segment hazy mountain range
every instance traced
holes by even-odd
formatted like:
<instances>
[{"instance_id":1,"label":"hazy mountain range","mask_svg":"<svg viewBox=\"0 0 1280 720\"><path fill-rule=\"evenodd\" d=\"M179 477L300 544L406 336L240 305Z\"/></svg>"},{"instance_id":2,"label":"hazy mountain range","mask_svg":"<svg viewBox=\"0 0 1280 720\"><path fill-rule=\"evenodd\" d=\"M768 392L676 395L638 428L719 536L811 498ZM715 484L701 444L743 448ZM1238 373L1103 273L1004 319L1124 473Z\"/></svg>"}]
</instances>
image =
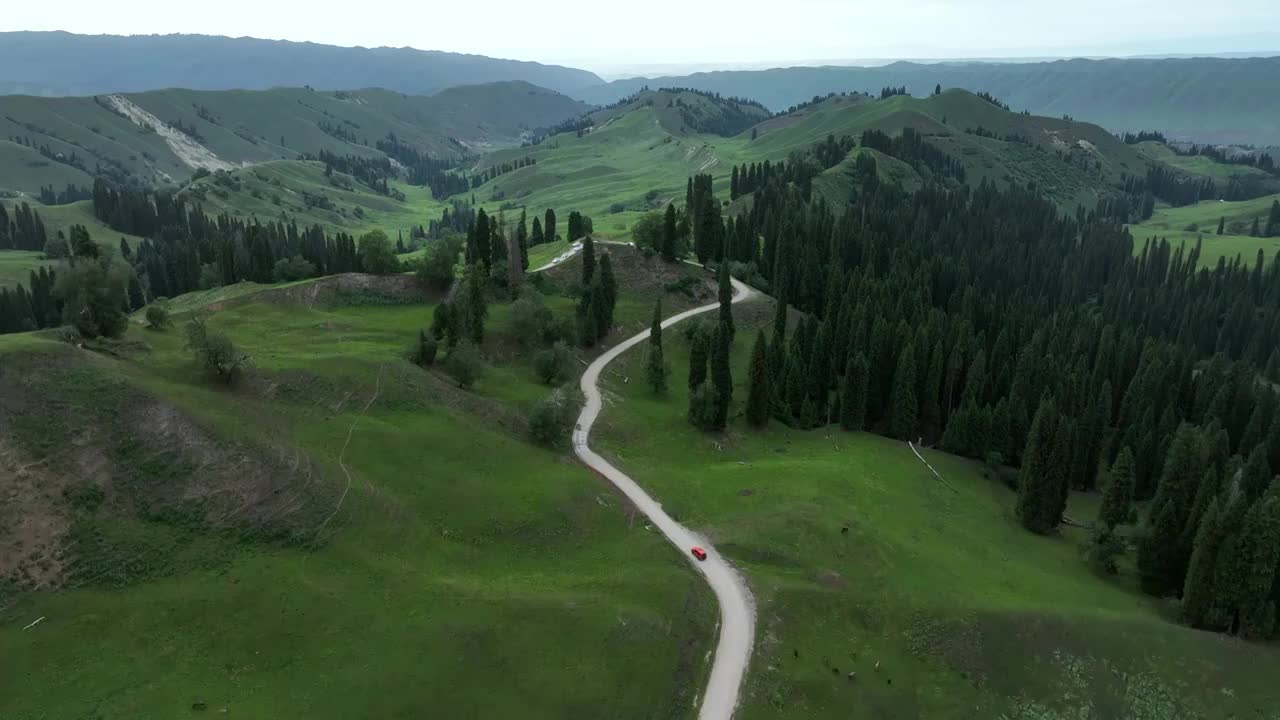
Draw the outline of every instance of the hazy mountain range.
<instances>
[{"instance_id":1,"label":"hazy mountain range","mask_svg":"<svg viewBox=\"0 0 1280 720\"><path fill-rule=\"evenodd\" d=\"M139 36L88 36L57 32L0 33L0 94L88 95L179 87L210 90L308 86L331 90L380 87L402 93L429 95L448 87L506 80L526 81L598 105L613 103L645 87L684 87L757 100L775 113L819 95L852 91L878 93L883 86L904 87L915 96L929 95L938 85L991 93L1015 110L1091 121L1115 132L1145 129L1161 130L1171 138L1200 142L1280 145L1280 57L1224 57L914 62L892 62L878 66L818 66L717 71L605 81L592 72L561 66L405 48L350 48L295 42L193 35Z\"/></svg>"}]
</instances>

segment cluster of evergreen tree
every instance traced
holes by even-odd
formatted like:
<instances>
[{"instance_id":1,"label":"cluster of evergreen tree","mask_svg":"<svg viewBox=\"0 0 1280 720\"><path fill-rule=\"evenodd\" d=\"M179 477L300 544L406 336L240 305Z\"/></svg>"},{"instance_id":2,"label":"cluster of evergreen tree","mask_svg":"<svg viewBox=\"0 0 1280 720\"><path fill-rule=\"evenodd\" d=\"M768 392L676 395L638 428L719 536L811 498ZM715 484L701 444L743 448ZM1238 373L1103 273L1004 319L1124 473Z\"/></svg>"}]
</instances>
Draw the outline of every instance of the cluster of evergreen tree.
<instances>
[{"instance_id":1,"label":"cluster of evergreen tree","mask_svg":"<svg viewBox=\"0 0 1280 720\"><path fill-rule=\"evenodd\" d=\"M7 287L0 287L0 334L28 331L58 326L62 321L62 304L54 291L56 276L54 271L42 266L38 271L31 271L29 278L30 292L22 284L18 284L11 289Z\"/></svg>"},{"instance_id":2,"label":"cluster of evergreen tree","mask_svg":"<svg viewBox=\"0 0 1280 720\"><path fill-rule=\"evenodd\" d=\"M861 146L874 149L902 160L924 175L933 174L955 179L959 183L965 183L966 174L963 163L959 159L953 158L934 145L926 141L923 136L912 128L906 127L898 136L891 136L879 130L870 129L863 132L860 142Z\"/></svg>"},{"instance_id":3,"label":"cluster of evergreen tree","mask_svg":"<svg viewBox=\"0 0 1280 720\"><path fill-rule=\"evenodd\" d=\"M28 203L24 202L12 208L13 214L11 218L4 204L0 204L0 250L10 250L43 251L49 239L45 226L37 211L31 208Z\"/></svg>"},{"instance_id":4,"label":"cluster of evergreen tree","mask_svg":"<svg viewBox=\"0 0 1280 720\"><path fill-rule=\"evenodd\" d=\"M905 96L909 95L905 86L887 86L880 89L879 98L881 100L896 96Z\"/></svg>"},{"instance_id":5,"label":"cluster of evergreen tree","mask_svg":"<svg viewBox=\"0 0 1280 720\"><path fill-rule=\"evenodd\" d=\"M326 234L321 227L299 228L296 223L248 221L223 214L212 218L198 206L189 206L183 197L164 191L148 192L113 188L100 180L95 183L93 202L95 216L114 230L146 238L137 249L122 241L121 254L137 271L129 290L135 308L146 304L148 298L171 297L205 287L237 283L241 281L273 282L278 261L299 257L311 265L307 277L362 270L354 238L346 233Z\"/></svg>"},{"instance_id":6,"label":"cluster of evergreen tree","mask_svg":"<svg viewBox=\"0 0 1280 720\"><path fill-rule=\"evenodd\" d=\"M530 139L525 141L521 146L538 146L548 138L563 133L575 133L579 138L594 126L594 121L590 115L584 115L579 117L568 119L536 134Z\"/></svg>"},{"instance_id":7,"label":"cluster of evergreen tree","mask_svg":"<svg viewBox=\"0 0 1280 720\"><path fill-rule=\"evenodd\" d=\"M326 177L332 177L334 170L353 177L379 194L403 201L405 197L403 193L391 187L388 180L397 174L388 157L366 157L350 155L338 155L322 149L316 159L324 163ZM308 156L303 156L303 159L313 159Z\"/></svg>"},{"instance_id":8,"label":"cluster of evergreen tree","mask_svg":"<svg viewBox=\"0 0 1280 720\"><path fill-rule=\"evenodd\" d=\"M1140 131L1136 133L1128 132L1124 132L1121 137L1123 143L1131 145L1151 141L1167 144L1167 140L1163 133L1156 131Z\"/></svg>"},{"instance_id":9,"label":"cluster of evergreen tree","mask_svg":"<svg viewBox=\"0 0 1280 720\"><path fill-rule=\"evenodd\" d=\"M1218 190L1215 183L1209 178L1198 178L1186 175L1162 165L1152 165L1148 170L1145 177L1129 176L1124 177L1123 191L1132 198L1143 198L1141 202L1131 201L1134 206L1141 208L1140 219L1148 219L1151 215L1153 203L1152 198L1162 200L1176 207L1183 206L1218 197Z\"/></svg>"},{"instance_id":10,"label":"cluster of evergreen tree","mask_svg":"<svg viewBox=\"0 0 1280 720\"><path fill-rule=\"evenodd\" d=\"M28 136L10 136L9 141L36 150L41 156L49 160L85 171L89 172L82 158L79 157L74 149L68 154L57 151L47 144L37 144ZM43 129L29 124L28 129L45 135L55 135Z\"/></svg>"},{"instance_id":11,"label":"cluster of evergreen tree","mask_svg":"<svg viewBox=\"0 0 1280 720\"><path fill-rule=\"evenodd\" d=\"M618 296L618 284L612 268L610 256L606 253L597 258L594 241L588 233L583 239L581 290L576 312L578 339L583 346L591 347L611 331L613 323L613 315Z\"/></svg>"},{"instance_id":12,"label":"cluster of evergreen tree","mask_svg":"<svg viewBox=\"0 0 1280 720\"><path fill-rule=\"evenodd\" d=\"M719 310L718 320L713 329L701 324L692 325L692 342L688 380L690 390L688 416L690 422L700 429L708 431L722 431L727 425L733 392L731 368L731 356L735 330L732 312L732 291L728 263L721 263L718 269L718 288Z\"/></svg>"},{"instance_id":13,"label":"cluster of evergreen tree","mask_svg":"<svg viewBox=\"0 0 1280 720\"><path fill-rule=\"evenodd\" d=\"M353 144L361 144L353 129L346 126L349 124L355 127L351 121L343 120L337 123L330 123L324 119L317 122L317 127L323 132L341 141Z\"/></svg>"},{"instance_id":14,"label":"cluster of evergreen tree","mask_svg":"<svg viewBox=\"0 0 1280 720\"><path fill-rule=\"evenodd\" d=\"M440 158L421 151L411 145L400 140L394 132L389 132L385 139L378 140L375 144L378 149L405 167L409 184L429 187L434 198L441 199L464 192L470 188L470 183L464 174L449 172L467 158L455 157Z\"/></svg>"},{"instance_id":15,"label":"cluster of evergreen tree","mask_svg":"<svg viewBox=\"0 0 1280 720\"><path fill-rule=\"evenodd\" d=\"M93 198L89 189L69 183L62 191L56 190L54 186L40 186L39 197L41 203L48 206L57 205L62 205Z\"/></svg>"},{"instance_id":16,"label":"cluster of evergreen tree","mask_svg":"<svg viewBox=\"0 0 1280 720\"><path fill-rule=\"evenodd\" d=\"M1200 248L1174 248L1164 241L1148 241L1139 254L1121 223L1093 211L1065 217L1034 187L946 189L933 182L910 197L896 186L868 183L849 205L834 211L774 175L756 194L752 208L735 220L734 229L763 241L758 264L780 301L772 335L752 354L748 419L755 426L774 418L805 428L835 422L900 438L936 442L958 454L1021 468L1017 515L1034 532L1051 532L1060 524L1068 490L1098 488L1102 467L1128 477L1128 497L1154 500L1139 559L1146 589L1156 594L1181 594L1222 611L1192 622L1253 635L1271 633L1278 568L1272 533L1279 520L1267 489L1280 466L1280 407L1273 384L1280 379L1280 255L1199 268ZM1214 499L1226 507L1239 493L1247 502L1236 503L1230 530L1242 535L1231 561L1195 576L1231 578L1215 588L1252 587L1250 598L1193 594L1187 581L1194 543ZM787 306L805 313L802 323L788 330ZM1188 462L1185 436L1194 437L1196 463ZM1204 530L1210 544L1221 530Z\"/></svg>"},{"instance_id":17,"label":"cluster of evergreen tree","mask_svg":"<svg viewBox=\"0 0 1280 720\"><path fill-rule=\"evenodd\" d=\"M1218 146L1193 144L1187 147L1169 146L1176 154L1186 156L1203 156L1208 157L1219 163L1240 165L1253 167L1274 175L1280 174L1276 167L1274 160L1269 154L1250 151L1232 152Z\"/></svg>"},{"instance_id":18,"label":"cluster of evergreen tree","mask_svg":"<svg viewBox=\"0 0 1280 720\"><path fill-rule=\"evenodd\" d=\"M975 94L980 98L1006 111L1011 111L1010 106L1006 103L1000 100L991 93L984 91L980 91Z\"/></svg>"},{"instance_id":19,"label":"cluster of evergreen tree","mask_svg":"<svg viewBox=\"0 0 1280 720\"><path fill-rule=\"evenodd\" d=\"M761 114L748 112L747 108L755 108L762 111L767 116L768 112L762 104L753 100L735 97L723 98L719 94L684 88L664 88L660 90L677 96L668 100L668 107L676 109L680 114L683 125L689 130L699 133L705 133L728 137L741 133L761 120ZM706 104L686 103L678 94L688 93L704 97L712 102Z\"/></svg>"},{"instance_id":20,"label":"cluster of evergreen tree","mask_svg":"<svg viewBox=\"0 0 1280 720\"><path fill-rule=\"evenodd\" d=\"M494 165L487 168L471 176L471 187L474 189L495 178L521 168L536 165L537 159L531 156L511 162Z\"/></svg>"}]
</instances>

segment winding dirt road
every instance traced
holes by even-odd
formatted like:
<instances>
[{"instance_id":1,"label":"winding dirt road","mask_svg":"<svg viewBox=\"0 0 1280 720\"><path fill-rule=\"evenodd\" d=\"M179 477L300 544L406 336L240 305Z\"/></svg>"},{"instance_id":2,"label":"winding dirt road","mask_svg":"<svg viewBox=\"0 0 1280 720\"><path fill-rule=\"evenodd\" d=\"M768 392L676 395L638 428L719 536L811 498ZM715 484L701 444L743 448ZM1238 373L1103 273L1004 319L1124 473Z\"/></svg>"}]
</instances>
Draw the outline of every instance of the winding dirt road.
<instances>
[{"instance_id":1,"label":"winding dirt road","mask_svg":"<svg viewBox=\"0 0 1280 720\"><path fill-rule=\"evenodd\" d=\"M573 438L573 448L579 459L606 478L630 499L697 570L702 573L716 595L720 609L720 634L709 682L703 697L699 715L699 720L729 720L733 715L753 645L755 618L755 606L749 590L742 578L706 539L675 521L633 480L589 448L589 434L602 409L602 398L599 382L600 374L607 365L625 351L648 339L650 333L646 330L613 347L589 365L582 377L580 385L587 402L579 416ZM677 314L661 322L664 329L696 315L718 309L718 303L712 303ZM734 304L755 297L755 291L734 279ZM698 544L708 552L706 560L698 563L690 553L690 548Z\"/></svg>"}]
</instances>

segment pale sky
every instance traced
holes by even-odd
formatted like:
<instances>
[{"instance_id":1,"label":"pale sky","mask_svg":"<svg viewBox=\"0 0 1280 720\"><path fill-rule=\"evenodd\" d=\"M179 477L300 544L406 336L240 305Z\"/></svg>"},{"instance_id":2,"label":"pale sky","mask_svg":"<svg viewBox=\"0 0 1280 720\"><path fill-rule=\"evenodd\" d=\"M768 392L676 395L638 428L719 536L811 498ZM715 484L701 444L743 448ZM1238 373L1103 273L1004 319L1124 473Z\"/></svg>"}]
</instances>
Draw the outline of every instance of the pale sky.
<instances>
[{"instance_id":1,"label":"pale sky","mask_svg":"<svg viewBox=\"0 0 1280 720\"><path fill-rule=\"evenodd\" d=\"M638 3L603 0L360 0L356 2L299 2L295 0L222 0L186 3L169 0L63 0L55 3L15 2L0 13L0 30L58 30L94 34L146 34L179 32L295 40L347 46L402 46L567 64L603 72L638 66L765 63L893 57L930 58L1207 53L1280 50L1280 0L950 0L738 0L642 0Z\"/></svg>"}]
</instances>

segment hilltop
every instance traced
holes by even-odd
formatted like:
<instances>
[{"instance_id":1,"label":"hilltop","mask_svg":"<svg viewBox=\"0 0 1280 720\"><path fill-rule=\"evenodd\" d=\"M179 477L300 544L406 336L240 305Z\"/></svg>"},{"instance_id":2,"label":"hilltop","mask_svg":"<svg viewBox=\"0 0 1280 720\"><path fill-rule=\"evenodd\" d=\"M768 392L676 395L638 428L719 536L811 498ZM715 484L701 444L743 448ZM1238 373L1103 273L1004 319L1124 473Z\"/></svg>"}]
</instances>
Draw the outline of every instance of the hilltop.
<instances>
[{"instance_id":1,"label":"hilltop","mask_svg":"<svg viewBox=\"0 0 1280 720\"><path fill-rule=\"evenodd\" d=\"M512 80L524 81L563 92L602 82L598 76L582 70L551 65L410 48L341 47L312 43L202 35L81 35L63 32L0 32L0 93L47 95L89 95L185 87L203 90L262 89L285 86L305 86L334 90L378 86L409 94L430 94L448 87Z\"/></svg>"},{"instance_id":2,"label":"hilltop","mask_svg":"<svg viewBox=\"0 0 1280 720\"><path fill-rule=\"evenodd\" d=\"M159 185L186 180L196 169L219 170L272 160L334 155L414 161L413 153L445 163L504 145L519 144L524 138L585 110L587 106L566 96L522 82L507 82L446 90L434 96L405 95L382 89L331 92L300 88L219 91L165 90L133 94L69 98L6 96L0 124L0 190L34 193L44 185L90 187L96 174L124 184Z\"/></svg>"}]
</instances>

